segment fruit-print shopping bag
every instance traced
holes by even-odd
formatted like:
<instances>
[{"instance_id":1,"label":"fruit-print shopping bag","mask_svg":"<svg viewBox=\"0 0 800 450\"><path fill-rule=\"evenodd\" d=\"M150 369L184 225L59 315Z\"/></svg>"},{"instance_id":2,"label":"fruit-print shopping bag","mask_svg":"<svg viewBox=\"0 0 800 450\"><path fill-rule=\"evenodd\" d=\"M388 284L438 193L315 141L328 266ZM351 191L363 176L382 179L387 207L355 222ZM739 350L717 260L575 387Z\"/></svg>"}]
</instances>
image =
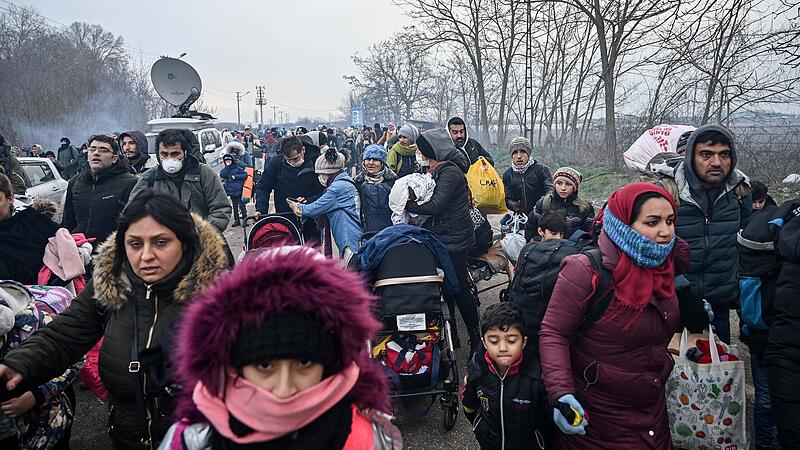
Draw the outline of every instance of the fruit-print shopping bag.
<instances>
[{"instance_id":1,"label":"fruit-print shopping bag","mask_svg":"<svg viewBox=\"0 0 800 450\"><path fill-rule=\"evenodd\" d=\"M746 432L746 416L745 367L743 361L720 362L713 331L709 330L709 342L712 362L708 364L698 364L686 358L688 332L684 329L681 339L679 356L675 357L675 365L666 386L667 407L672 435L673 444L676 448L706 450L745 450L749 448Z\"/></svg>"}]
</instances>

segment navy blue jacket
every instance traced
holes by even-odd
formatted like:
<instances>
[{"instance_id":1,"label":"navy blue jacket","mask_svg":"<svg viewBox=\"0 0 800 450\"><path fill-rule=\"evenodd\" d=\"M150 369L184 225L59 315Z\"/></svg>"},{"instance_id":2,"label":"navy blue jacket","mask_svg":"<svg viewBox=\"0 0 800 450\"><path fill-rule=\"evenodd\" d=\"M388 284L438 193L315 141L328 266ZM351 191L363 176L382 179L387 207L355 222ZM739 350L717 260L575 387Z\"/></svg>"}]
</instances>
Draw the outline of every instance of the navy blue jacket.
<instances>
[{"instance_id":1,"label":"navy blue jacket","mask_svg":"<svg viewBox=\"0 0 800 450\"><path fill-rule=\"evenodd\" d=\"M289 197L293 198L302 197L306 199L308 203L312 203L322 195L324 188L318 181L318 177L314 170L314 163L317 155L311 155L307 153L303 164L298 167L293 167L287 163L283 157L274 157L269 159L260 180L254 189L256 197L256 211L263 213L269 213L269 195L274 191L275 208L278 213L291 213L286 201Z\"/></svg>"},{"instance_id":2,"label":"navy blue jacket","mask_svg":"<svg viewBox=\"0 0 800 450\"><path fill-rule=\"evenodd\" d=\"M389 195L397 177L391 170L387 168L385 173L383 182L375 184L366 182L363 172L356 177L354 181L358 187L361 203L361 220L364 233L377 232L393 225L391 218L392 212L389 206Z\"/></svg>"},{"instance_id":3,"label":"navy blue jacket","mask_svg":"<svg viewBox=\"0 0 800 450\"><path fill-rule=\"evenodd\" d=\"M225 165L220 172L220 176L223 181L225 190L228 196L235 197L241 197L244 184L247 178L247 174L242 167L234 163L230 166Z\"/></svg>"}]
</instances>

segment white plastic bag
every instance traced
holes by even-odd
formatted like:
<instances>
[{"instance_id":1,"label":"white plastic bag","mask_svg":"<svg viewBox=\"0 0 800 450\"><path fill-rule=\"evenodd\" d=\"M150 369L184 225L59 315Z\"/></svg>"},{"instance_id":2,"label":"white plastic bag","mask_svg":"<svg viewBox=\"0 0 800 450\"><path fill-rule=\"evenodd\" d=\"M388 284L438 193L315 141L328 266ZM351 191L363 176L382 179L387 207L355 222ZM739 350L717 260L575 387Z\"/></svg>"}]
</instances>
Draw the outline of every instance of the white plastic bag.
<instances>
[{"instance_id":1,"label":"white plastic bag","mask_svg":"<svg viewBox=\"0 0 800 450\"><path fill-rule=\"evenodd\" d=\"M628 167L638 169L645 173L647 164L656 153L667 152L676 152L677 143L680 137L684 132L696 130L693 126L662 124L648 130L639 137L623 155L625 163Z\"/></svg>"},{"instance_id":2,"label":"white plastic bag","mask_svg":"<svg viewBox=\"0 0 800 450\"><path fill-rule=\"evenodd\" d=\"M504 253L510 261L516 262L522 249L526 243L525 238L521 235L517 233L509 233L502 238L500 242Z\"/></svg>"},{"instance_id":3,"label":"white plastic bag","mask_svg":"<svg viewBox=\"0 0 800 450\"><path fill-rule=\"evenodd\" d=\"M743 361L720 362L713 331L709 329L709 342L712 363L706 364L695 363L686 358L688 331L684 329L681 339L679 354L675 359L675 365L666 386L666 399L673 444L677 448L690 449L707 448L711 449L744 450L749 448L746 430L746 401L745 366Z\"/></svg>"}]
</instances>

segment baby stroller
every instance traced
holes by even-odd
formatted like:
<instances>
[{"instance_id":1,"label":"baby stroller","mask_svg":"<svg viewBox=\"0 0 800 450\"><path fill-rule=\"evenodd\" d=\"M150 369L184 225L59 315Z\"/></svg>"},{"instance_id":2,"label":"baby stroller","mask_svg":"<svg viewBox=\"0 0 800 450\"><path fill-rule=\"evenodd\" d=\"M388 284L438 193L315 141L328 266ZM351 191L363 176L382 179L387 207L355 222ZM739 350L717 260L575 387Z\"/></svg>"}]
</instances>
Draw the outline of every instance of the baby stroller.
<instances>
[{"instance_id":1,"label":"baby stroller","mask_svg":"<svg viewBox=\"0 0 800 450\"><path fill-rule=\"evenodd\" d=\"M304 245L304 240L303 236L295 222L284 215L278 214L269 214L256 221L248 233L247 226L248 221L256 219L252 216L248 217L244 221L245 251L250 251L258 249L269 248L284 245Z\"/></svg>"},{"instance_id":2,"label":"baby stroller","mask_svg":"<svg viewBox=\"0 0 800 450\"><path fill-rule=\"evenodd\" d=\"M484 223L484 227L489 229L491 244L486 251L479 254L470 253L468 257L468 266L470 278L470 288L474 296L498 287L510 284L514 274L514 266L520 249L525 243L524 238L518 233L527 222L526 214L512 213L506 215L501 222L500 233L494 233L488 225L488 223ZM506 276L500 282L481 287L477 284L482 281L490 282L496 274L502 274ZM506 290L502 289L500 295L501 301ZM516 251L510 251L513 247Z\"/></svg>"},{"instance_id":3,"label":"baby stroller","mask_svg":"<svg viewBox=\"0 0 800 450\"><path fill-rule=\"evenodd\" d=\"M371 356L381 363L390 380L392 397L401 399L430 396L432 401L423 412L408 410L411 414L419 417L426 415L438 396L444 413L444 427L449 431L455 426L459 403L457 395L459 380L452 335L453 319L442 297L442 275L438 272L434 256L428 248L418 243L404 243L389 248L372 274L374 292L380 297L376 315L384 325L382 330L371 344Z\"/></svg>"}]
</instances>

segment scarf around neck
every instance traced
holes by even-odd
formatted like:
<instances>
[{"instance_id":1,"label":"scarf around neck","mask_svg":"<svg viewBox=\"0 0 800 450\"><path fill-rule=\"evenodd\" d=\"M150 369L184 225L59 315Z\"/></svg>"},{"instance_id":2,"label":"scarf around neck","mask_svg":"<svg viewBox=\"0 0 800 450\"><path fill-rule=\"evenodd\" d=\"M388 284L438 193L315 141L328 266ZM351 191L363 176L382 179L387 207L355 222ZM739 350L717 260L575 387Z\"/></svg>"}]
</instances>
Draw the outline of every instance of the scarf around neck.
<instances>
[{"instance_id":1,"label":"scarf around neck","mask_svg":"<svg viewBox=\"0 0 800 450\"><path fill-rule=\"evenodd\" d=\"M512 169L515 173L519 174L523 174L532 166L537 162L532 158L529 158L527 162L523 165L519 166L512 162Z\"/></svg>"},{"instance_id":2,"label":"scarf around neck","mask_svg":"<svg viewBox=\"0 0 800 450\"><path fill-rule=\"evenodd\" d=\"M630 184L616 191L609 197L607 206L598 215L597 222L602 223L602 232L601 239L608 238L619 253L619 260L612 272L614 295L619 304L610 317L626 309L642 312L653 297L660 301L669 300L675 296L674 271L672 253L676 239L665 245L658 244L646 238L631 228L629 223L635 201L641 195L648 192L655 192L671 203L673 211L677 215L674 200L666 190L653 184L640 182ZM628 319L626 326L635 321L636 315Z\"/></svg>"},{"instance_id":3,"label":"scarf around neck","mask_svg":"<svg viewBox=\"0 0 800 450\"><path fill-rule=\"evenodd\" d=\"M371 184L379 184L383 182L387 169L385 166L378 174L374 175L370 175L364 167L364 179L366 183Z\"/></svg>"},{"instance_id":4,"label":"scarf around neck","mask_svg":"<svg viewBox=\"0 0 800 450\"><path fill-rule=\"evenodd\" d=\"M345 369L323 380L316 385L285 399L281 399L257 385L233 373L228 373L222 397L214 396L200 380L195 386L192 398L198 409L206 418L216 431L226 438L239 444L245 444L270 441L298 430L313 422L345 397L350 391L358 379L360 371L358 364L354 363ZM233 431L230 424L232 416L253 431L240 436Z\"/></svg>"}]
</instances>

